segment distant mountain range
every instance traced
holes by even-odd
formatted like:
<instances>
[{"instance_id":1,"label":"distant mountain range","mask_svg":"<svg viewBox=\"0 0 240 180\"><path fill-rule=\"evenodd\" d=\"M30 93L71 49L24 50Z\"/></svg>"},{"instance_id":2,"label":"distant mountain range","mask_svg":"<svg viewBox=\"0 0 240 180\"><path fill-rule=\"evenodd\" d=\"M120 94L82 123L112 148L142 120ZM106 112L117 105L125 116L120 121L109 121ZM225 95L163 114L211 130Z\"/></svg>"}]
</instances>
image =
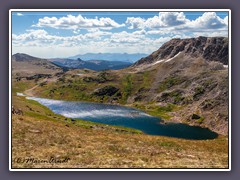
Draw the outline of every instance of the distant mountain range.
<instances>
[{"instance_id":1,"label":"distant mountain range","mask_svg":"<svg viewBox=\"0 0 240 180\"><path fill-rule=\"evenodd\" d=\"M21 53L17 53L12 56L13 68L13 70L19 72L23 72L29 74L29 72L35 73L38 72L44 72L51 73L51 70L58 70L58 72L61 68L62 70L71 69L83 69L85 68L98 71L103 70L115 70L125 68L133 64L129 62L117 61L95 60L93 60L85 61L78 58L77 60L65 58L44 59L36 57L31 56L27 54Z\"/></svg>"},{"instance_id":2,"label":"distant mountain range","mask_svg":"<svg viewBox=\"0 0 240 180\"><path fill-rule=\"evenodd\" d=\"M79 58L76 60L72 59L56 58L54 59L53 59L48 60L52 62L52 63L62 67L65 67L73 69L83 69L85 68L98 71L103 70L107 70L111 69L115 70L125 68L131 65L133 63L118 61L114 61L96 60L92 60L86 61L82 60Z\"/></svg>"},{"instance_id":3,"label":"distant mountain range","mask_svg":"<svg viewBox=\"0 0 240 180\"><path fill-rule=\"evenodd\" d=\"M123 53L88 53L84 54L79 54L68 58L71 59L76 59L81 58L79 59L87 61L92 60L98 60L113 61L117 61L128 62L132 63L137 61L142 58L147 56L149 54L137 53L133 54Z\"/></svg>"}]
</instances>

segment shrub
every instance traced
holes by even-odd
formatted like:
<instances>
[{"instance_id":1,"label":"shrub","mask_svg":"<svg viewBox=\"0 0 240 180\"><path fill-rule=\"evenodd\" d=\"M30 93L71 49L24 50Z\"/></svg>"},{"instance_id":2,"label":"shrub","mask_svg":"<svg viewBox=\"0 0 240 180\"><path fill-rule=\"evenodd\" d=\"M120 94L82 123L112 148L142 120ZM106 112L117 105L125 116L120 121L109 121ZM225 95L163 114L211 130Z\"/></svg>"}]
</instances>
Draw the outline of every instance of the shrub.
<instances>
[{"instance_id":1,"label":"shrub","mask_svg":"<svg viewBox=\"0 0 240 180\"><path fill-rule=\"evenodd\" d=\"M161 92L172 87L176 85L178 85L184 82L185 80L185 78L177 76L171 76L167 78L165 78L163 82L161 82L159 89L160 93Z\"/></svg>"},{"instance_id":2,"label":"shrub","mask_svg":"<svg viewBox=\"0 0 240 180\"><path fill-rule=\"evenodd\" d=\"M205 91L205 89L201 86L199 86L195 88L194 91L193 99L195 100L199 100L199 97L203 95Z\"/></svg>"},{"instance_id":3,"label":"shrub","mask_svg":"<svg viewBox=\"0 0 240 180\"><path fill-rule=\"evenodd\" d=\"M94 92L94 95L101 96L111 96L115 94L119 89L113 86L109 85L102 88L98 89Z\"/></svg>"}]
</instances>

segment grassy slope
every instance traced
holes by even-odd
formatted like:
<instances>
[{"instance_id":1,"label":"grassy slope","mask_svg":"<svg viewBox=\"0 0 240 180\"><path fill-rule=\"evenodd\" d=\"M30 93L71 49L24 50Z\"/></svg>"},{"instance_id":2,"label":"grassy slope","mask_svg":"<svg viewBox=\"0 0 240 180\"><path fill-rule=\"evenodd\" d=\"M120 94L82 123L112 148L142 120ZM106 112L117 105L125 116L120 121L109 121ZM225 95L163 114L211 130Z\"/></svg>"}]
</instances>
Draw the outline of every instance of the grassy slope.
<instances>
[{"instance_id":1,"label":"grassy slope","mask_svg":"<svg viewBox=\"0 0 240 180\"><path fill-rule=\"evenodd\" d=\"M199 141L178 139L166 137L145 135L138 132L134 132L130 130L92 123L85 121L79 121L79 123L74 123L69 119L65 120L63 116L57 115L38 103L15 95L18 91L22 92L33 85L35 83L21 83L21 87L14 83L13 94L13 107L22 109L24 115L12 115L12 156L13 160L17 158L28 158L32 157L45 160L51 157L62 158L70 158L70 162L63 164L39 164L21 163L13 162L13 168L18 168L20 167L29 168L33 167L38 168L64 168L142 168L227 168L228 164L228 141L226 137L222 137L212 140L203 140Z\"/></svg>"},{"instance_id":2,"label":"grassy slope","mask_svg":"<svg viewBox=\"0 0 240 180\"><path fill-rule=\"evenodd\" d=\"M171 115L169 113L173 111L177 111L180 107L172 104L168 104L159 109L155 104L155 102L145 102L132 100L129 103L128 98L136 94L140 94L142 96L147 96L153 80L153 76L156 71L145 71L147 72L130 74L124 72L117 75L113 72L106 76L107 80L103 82L99 82L95 81L89 82L83 81L84 77L90 77L99 78L99 73L92 72L84 76L80 76L70 75L72 73L66 74L55 82L50 82L42 86L35 89L36 96L40 97L65 100L80 101L100 102L109 103L113 103L115 102L124 105L132 106L136 108L140 109L152 115L158 116L166 120L170 119ZM109 85L111 85L120 89L121 94L118 98L117 93L111 97L107 96L102 96L100 97L93 94L94 90L97 88L102 88Z\"/></svg>"}]
</instances>

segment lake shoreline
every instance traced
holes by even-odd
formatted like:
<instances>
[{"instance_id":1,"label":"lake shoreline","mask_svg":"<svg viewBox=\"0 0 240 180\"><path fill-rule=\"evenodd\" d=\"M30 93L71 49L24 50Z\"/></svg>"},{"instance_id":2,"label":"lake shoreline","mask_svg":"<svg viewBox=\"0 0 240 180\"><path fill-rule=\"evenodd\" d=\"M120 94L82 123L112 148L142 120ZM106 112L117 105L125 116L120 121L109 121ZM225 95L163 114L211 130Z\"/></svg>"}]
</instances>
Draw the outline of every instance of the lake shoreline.
<instances>
[{"instance_id":1,"label":"lake shoreline","mask_svg":"<svg viewBox=\"0 0 240 180\"><path fill-rule=\"evenodd\" d=\"M85 102L79 101L72 101L56 100L43 98L31 97L26 98L28 99L32 99L49 108L55 113L60 114L68 118L78 119L78 118L93 122L94 122L116 126L120 126L124 127L131 128L142 131L146 134L151 135L156 135L172 137L187 139L196 139L196 140L217 138L218 134L206 128L195 126L190 126L187 124L177 122L164 121L159 118L155 116L148 115L144 112L134 107L125 106L109 104Z\"/></svg>"}]
</instances>

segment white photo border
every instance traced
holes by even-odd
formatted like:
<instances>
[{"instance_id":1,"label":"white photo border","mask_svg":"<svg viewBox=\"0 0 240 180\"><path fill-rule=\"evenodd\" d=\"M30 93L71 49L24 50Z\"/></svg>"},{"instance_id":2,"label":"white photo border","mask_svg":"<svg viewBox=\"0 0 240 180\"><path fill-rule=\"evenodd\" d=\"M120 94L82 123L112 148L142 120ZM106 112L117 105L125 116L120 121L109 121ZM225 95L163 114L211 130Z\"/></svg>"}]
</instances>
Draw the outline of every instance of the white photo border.
<instances>
[{"instance_id":1,"label":"white photo border","mask_svg":"<svg viewBox=\"0 0 240 180\"><path fill-rule=\"evenodd\" d=\"M231 9L10 9L9 12L9 171L231 171ZM228 109L229 113L228 130L228 168L186 168L182 169L180 168L176 169L172 168L121 168L61 168L51 168L53 169L48 168L44 169L45 168L23 168L19 169L15 168L12 168L12 115L11 111L12 103L12 65L11 61L12 55L12 13L17 12L137 12L135 11L142 12L200 12L198 11L207 12L228 12L228 28L229 50L228 76L229 80L229 93L228 97L229 99L228 104L229 102Z\"/></svg>"}]
</instances>

